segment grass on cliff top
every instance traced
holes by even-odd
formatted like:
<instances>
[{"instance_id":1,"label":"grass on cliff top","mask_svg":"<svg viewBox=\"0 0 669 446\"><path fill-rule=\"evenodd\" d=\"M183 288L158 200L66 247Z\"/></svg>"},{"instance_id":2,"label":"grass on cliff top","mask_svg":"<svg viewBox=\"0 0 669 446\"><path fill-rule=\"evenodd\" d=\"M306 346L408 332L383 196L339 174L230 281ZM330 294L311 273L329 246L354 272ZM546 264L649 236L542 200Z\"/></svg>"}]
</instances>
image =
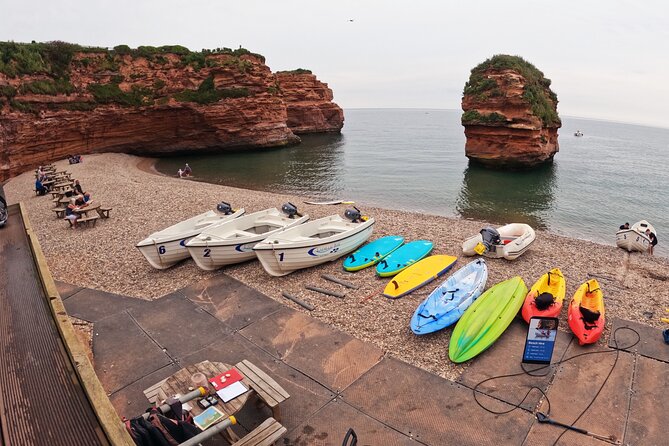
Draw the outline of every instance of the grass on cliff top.
<instances>
[{"instance_id":1,"label":"grass on cliff top","mask_svg":"<svg viewBox=\"0 0 669 446\"><path fill-rule=\"evenodd\" d=\"M169 62L166 55L173 54L179 57L178 65L182 67L190 66L197 70L207 67L222 66L237 68L242 74L253 68L253 62L241 56L249 55L265 63L265 57L241 47L234 50L227 48L204 49L198 53L180 45L168 45L159 47L143 46L133 49L126 45L119 45L111 49L96 47L89 47L58 41L53 42L35 43L0 42L0 72L12 78L23 76L37 76L46 78L23 83L17 88L6 86L0 87L0 97L5 98L13 109L23 112L38 112L38 106L12 99L18 94L41 94L45 95L70 94L75 92L75 88L70 82L70 75L73 68L92 68L93 72L113 75L110 84L90 84L85 88L93 94L94 102L74 106L74 109L86 109L100 105L113 103L128 107L150 105L161 98L165 103L169 98L156 94L164 85L154 85L154 89L147 87L133 86L131 91L125 93L117 85L125 79L117 73L124 56L129 55L134 58L144 58L154 63L165 64ZM214 102L227 97L243 97L250 96L248 90L243 88L223 89L214 89L212 78L210 86L209 80L205 80L198 90L186 90L175 95L176 100L205 104ZM207 56L220 54L233 56L228 60L221 62ZM73 60L75 53L96 53L92 55ZM51 104L50 107L62 107L57 104ZM62 104L63 110L68 108Z\"/></svg>"},{"instance_id":2,"label":"grass on cliff top","mask_svg":"<svg viewBox=\"0 0 669 446\"><path fill-rule=\"evenodd\" d=\"M312 74L311 70L300 68L298 68L293 70L277 71L276 74Z\"/></svg>"},{"instance_id":3,"label":"grass on cliff top","mask_svg":"<svg viewBox=\"0 0 669 446\"><path fill-rule=\"evenodd\" d=\"M533 114L541 119L545 126L561 126L561 121L555 108L558 102L556 94L550 89L551 81L545 77L543 73L532 64L519 56L501 55L495 55L473 68L469 79L464 88L463 95L475 95L479 101L485 101L488 97L502 95L496 82L483 76L485 72L490 71L512 70L517 72L525 78L526 82L523 97L531 106ZM463 115L463 123L465 123Z\"/></svg>"}]
</instances>

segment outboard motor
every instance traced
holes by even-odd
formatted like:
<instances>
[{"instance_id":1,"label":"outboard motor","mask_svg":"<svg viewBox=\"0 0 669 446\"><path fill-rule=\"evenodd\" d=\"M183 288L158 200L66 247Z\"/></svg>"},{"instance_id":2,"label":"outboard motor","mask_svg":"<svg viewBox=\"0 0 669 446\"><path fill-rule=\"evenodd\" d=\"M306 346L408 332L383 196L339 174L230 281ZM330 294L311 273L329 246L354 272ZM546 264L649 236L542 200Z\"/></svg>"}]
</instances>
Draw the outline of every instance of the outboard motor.
<instances>
[{"instance_id":1,"label":"outboard motor","mask_svg":"<svg viewBox=\"0 0 669 446\"><path fill-rule=\"evenodd\" d=\"M216 206L217 211L225 215L229 215L234 212L233 211L230 204L226 202L221 202Z\"/></svg>"},{"instance_id":2,"label":"outboard motor","mask_svg":"<svg viewBox=\"0 0 669 446\"><path fill-rule=\"evenodd\" d=\"M282 205L282 212L289 216L287 217L292 219L296 214L298 217L302 217L302 216L298 211L297 207L293 204L289 202L288 202Z\"/></svg>"},{"instance_id":3,"label":"outboard motor","mask_svg":"<svg viewBox=\"0 0 669 446\"><path fill-rule=\"evenodd\" d=\"M360 210L356 207L354 205L353 209L346 209L344 214L346 218L350 220L354 223L360 222L361 218L361 214Z\"/></svg>"},{"instance_id":4,"label":"outboard motor","mask_svg":"<svg viewBox=\"0 0 669 446\"><path fill-rule=\"evenodd\" d=\"M485 251L490 250L491 246L496 245L501 243L500 233L494 228L490 227L486 227L480 231L482 238L482 242L486 249Z\"/></svg>"}]
</instances>

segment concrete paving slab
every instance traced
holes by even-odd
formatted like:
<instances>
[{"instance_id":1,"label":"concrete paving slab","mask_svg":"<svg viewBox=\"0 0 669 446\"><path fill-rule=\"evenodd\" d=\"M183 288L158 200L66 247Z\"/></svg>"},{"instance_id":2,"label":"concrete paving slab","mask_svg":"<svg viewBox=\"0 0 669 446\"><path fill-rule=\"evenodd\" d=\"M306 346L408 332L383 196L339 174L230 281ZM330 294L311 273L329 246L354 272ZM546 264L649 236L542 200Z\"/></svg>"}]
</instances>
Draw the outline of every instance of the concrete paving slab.
<instances>
[{"instance_id":1,"label":"concrete paving slab","mask_svg":"<svg viewBox=\"0 0 669 446\"><path fill-rule=\"evenodd\" d=\"M566 354L566 359L580 353L600 351L604 353L582 356L562 364L547 394L550 401L550 416L557 421L568 424L573 424L578 416L590 403L597 393L614 363L616 354L613 350L596 345L584 347L572 343ZM613 372L595 401L575 425L592 432L605 435L614 435L619 441L623 438L630 398L634 363L633 354L620 351L618 361ZM552 444L564 430L553 426L535 423L530 432L525 445L541 444ZM569 432L563 436L559 444L577 444L596 441L581 434ZM545 400L539 409L545 413L549 409Z\"/></svg>"},{"instance_id":2,"label":"concrete paving slab","mask_svg":"<svg viewBox=\"0 0 669 446\"><path fill-rule=\"evenodd\" d=\"M525 370L534 371L532 375L546 375L544 376L531 376L524 373L521 364L527 331L527 324L521 319L516 319L507 329L501 337L487 350L474 359L457 381L465 386L473 388L483 380L496 376L515 374L521 374L518 376L488 381L477 388L480 391L514 405L518 404L530 388L534 386L546 390L556 371L555 366L547 367L540 365L524 364ZM571 333L558 332L552 362L557 362L563 355L572 338ZM522 407L532 411L543 395L537 391L531 391Z\"/></svg>"},{"instance_id":3,"label":"concrete paving slab","mask_svg":"<svg viewBox=\"0 0 669 446\"><path fill-rule=\"evenodd\" d=\"M83 289L82 287L59 281L54 281L56 285L59 294L62 300L69 298L70 296Z\"/></svg>"},{"instance_id":4,"label":"concrete paving slab","mask_svg":"<svg viewBox=\"0 0 669 446\"><path fill-rule=\"evenodd\" d=\"M340 446L349 428L353 428L357 436L359 445L408 446L415 446L423 444L377 421L342 401L338 400L329 403L310 418L304 421L301 425L287 433L282 444L288 444L296 446Z\"/></svg>"},{"instance_id":5,"label":"concrete paving slab","mask_svg":"<svg viewBox=\"0 0 669 446\"><path fill-rule=\"evenodd\" d=\"M231 330L218 320L185 298L180 296L169 297L150 302L151 306L143 306L130 309L130 313L141 327L162 347L166 349L170 356L177 359L188 355L208 345L218 339L223 338L230 334Z\"/></svg>"},{"instance_id":6,"label":"concrete paving slab","mask_svg":"<svg viewBox=\"0 0 669 446\"><path fill-rule=\"evenodd\" d=\"M284 306L261 293L226 275L222 274L204 282L195 284L182 290L184 296L196 304L204 308L210 313L233 329L238 330L279 310Z\"/></svg>"},{"instance_id":7,"label":"concrete paving slab","mask_svg":"<svg viewBox=\"0 0 669 446\"><path fill-rule=\"evenodd\" d=\"M151 405L143 393L143 391L160 381L177 372L181 368L177 364L171 363L166 366L157 370L118 390L110 395L110 399L119 416L124 416L131 418L141 414Z\"/></svg>"},{"instance_id":8,"label":"concrete paving slab","mask_svg":"<svg viewBox=\"0 0 669 446\"><path fill-rule=\"evenodd\" d=\"M611 332L614 333L617 328L624 327L631 328L639 333L640 341L637 345L627 350L637 352L641 355L661 361L665 362L669 362L669 347L664 342L662 334L662 330L638 323L616 318L614 318ZM631 345L637 340L636 334L630 330L620 329L615 336L620 348ZM610 347L615 348L615 343L612 335L608 343Z\"/></svg>"},{"instance_id":9,"label":"concrete paving slab","mask_svg":"<svg viewBox=\"0 0 669 446\"><path fill-rule=\"evenodd\" d=\"M95 322L112 315L120 313L131 308L150 307L151 302L97 290L82 288L63 302L69 315L91 322Z\"/></svg>"},{"instance_id":10,"label":"concrete paving slab","mask_svg":"<svg viewBox=\"0 0 669 446\"><path fill-rule=\"evenodd\" d=\"M639 446L667 444L668 439L667 435L669 423L669 370L669 364L644 357L638 357L636 366L633 389L626 434L624 444Z\"/></svg>"},{"instance_id":11,"label":"concrete paving slab","mask_svg":"<svg viewBox=\"0 0 669 446\"><path fill-rule=\"evenodd\" d=\"M112 393L171 363L170 359L162 350L135 322L126 311L106 318L94 324L93 349L95 360L95 371L106 391Z\"/></svg>"},{"instance_id":12,"label":"concrete paving slab","mask_svg":"<svg viewBox=\"0 0 669 446\"><path fill-rule=\"evenodd\" d=\"M343 390L378 362L383 354L381 350L340 331L307 315L289 308L285 308L239 331L243 336L291 366L301 371L334 391Z\"/></svg>"},{"instance_id":13,"label":"concrete paving slab","mask_svg":"<svg viewBox=\"0 0 669 446\"><path fill-rule=\"evenodd\" d=\"M442 378L393 358L385 358L343 392L343 400L373 418L423 443L437 446L446 444L469 445L479 445L521 444L532 424L534 418L529 412L519 409L505 415L493 415L482 408L475 402L471 389ZM491 410L498 411L512 409L509 405L481 394L478 400Z\"/></svg>"},{"instance_id":14,"label":"concrete paving slab","mask_svg":"<svg viewBox=\"0 0 669 446\"><path fill-rule=\"evenodd\" d=\"M273 357L263 350L247 340L238 333L236 333L215 342L203 349L180 360L182 367L205 360L225 362L233 366L246 358L269 375L290 394L290 398L281 404L282 423L288 430L293 429L316 412L335 396L331 391L304 374ZM250 429L255 427L241 412L239 421L246 427ZM269 416L270 412L265 415Z\"/></svg>"}]
</instances>

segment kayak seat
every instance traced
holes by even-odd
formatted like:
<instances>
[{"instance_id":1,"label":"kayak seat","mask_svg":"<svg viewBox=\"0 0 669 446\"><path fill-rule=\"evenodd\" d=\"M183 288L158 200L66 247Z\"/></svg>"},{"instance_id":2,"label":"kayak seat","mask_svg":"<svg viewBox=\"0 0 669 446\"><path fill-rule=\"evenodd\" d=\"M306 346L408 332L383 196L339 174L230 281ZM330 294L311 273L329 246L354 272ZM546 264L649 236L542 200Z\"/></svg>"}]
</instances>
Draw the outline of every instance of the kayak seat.
<instances>
[{"instance_id":1,"label":"kayak seat","mask_svg":"<svg viewBox=\"0 0 669 446\"><path fill-rule=\"evenodd\" d=\"M554 296L550 292L545 292L538 295L535 299L535 304L538 310L542 311L547 309L554 304L555 300Z\"/></svg>"},{"instance_id":2,"label":"kayak seat","mask_svg":"<svg viewBox=\"0 0 669 446\"><path fill-rule=\"evenodd\" d=\"M583 321L587 324L593 324L598 320L600 316L600 312L598 311L593 311L589 309L579 305L579 309L582 315Z\"/></svg>"}]
</instances>

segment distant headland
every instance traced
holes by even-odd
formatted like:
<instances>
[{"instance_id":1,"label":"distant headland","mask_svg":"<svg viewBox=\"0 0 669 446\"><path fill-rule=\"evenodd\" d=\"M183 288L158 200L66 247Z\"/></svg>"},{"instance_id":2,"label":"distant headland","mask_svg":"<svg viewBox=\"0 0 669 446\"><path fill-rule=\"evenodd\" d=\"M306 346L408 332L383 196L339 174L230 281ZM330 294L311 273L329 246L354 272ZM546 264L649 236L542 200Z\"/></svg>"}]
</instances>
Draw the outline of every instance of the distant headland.
<instances>
[{"instance_id":1,"label":"distant headland","mask_svg":"<svg viewBox=\"0 0 669 446\"><path fill-rule=\"evenodd\" d=\"M153 155L183 152L275 147L298 143L300 133L340 132L344 121L343 110L333 102L333 91L308 70L302 69L272 73L263 56L244 49L219 48L197 52L178 45L156 47L143 46L133 49L123 44L112 48L86 47L65 42L31 43L0 42L0 181L48 161L65 158L69 153L118 152Z\"/></svg>"}]
</instances>

